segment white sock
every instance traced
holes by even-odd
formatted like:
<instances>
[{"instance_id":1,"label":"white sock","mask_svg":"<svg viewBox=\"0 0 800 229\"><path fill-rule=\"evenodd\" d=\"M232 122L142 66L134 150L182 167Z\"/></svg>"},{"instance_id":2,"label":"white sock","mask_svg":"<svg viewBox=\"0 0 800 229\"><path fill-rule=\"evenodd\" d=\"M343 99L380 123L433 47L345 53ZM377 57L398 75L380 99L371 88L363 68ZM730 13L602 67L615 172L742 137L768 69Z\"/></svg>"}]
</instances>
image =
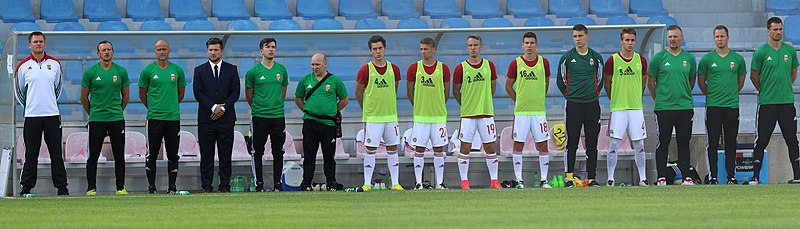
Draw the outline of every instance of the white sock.
<instances>
[{"instance_id":1,"label":"white sock","mask_svg":"<svg viewBox=\"0 0 800 229\"><path fill-rule=\"evenodd\" d=\"M497 158L496 153L488 154L487 152L486 157L486 162L490 177L491 180L497 180L498 166L498 162Z\"/></svg>"},{"instance_id":2,"label":"white sock","mask_svg":"<svg viewBox=\"0 0 800 229\"><path fill-rule=\"evenodd\" d=\"M433 160L434 164L434 168L436 177L436 184L442 184L443 182L443 173L445 166L445 162L444 164L445 159L444 154L440 152L436 152Z\"/></svg>"},{"instance_id":3,"label":"white sock","mask_svg":"<svg viewBox=\"0 0 800 229\"><path fill-rule=\"evenodd\" d=\"M540 181L547 181L548 179L549 165L550 158L550 155L539 155L539 164L541 176Z\"/></svg>"},{"instance_id":4,"label":"white sock","mask_svg":"<svg viewBox=\"0 0 800 229\"><path fill-rule=\"evenodd\" d=\"M523 181L522 174L523 161L522 160L522 153L520 152L514 152L512 158L514 173L517 181Z\"/></svg>"},{"instance_id":5,"label":"white sock","mask_svg":"<svg viewBox=\"0 0 800 229\"><path fill-rule=\"evenodd\" d=\"M424 158L421 156L425 154L423 154L417 153L413 159L414 170L416 182L416 184L421 184L422 182L422 176L424 165Z\"/></svg>"},{"instance_id":6,"label":"white sock","mask_svg":"<svg viewBox=\"0 0 800 229\"><path fill-rule=\"evenodd\" d=\"M458 167L460 175L461 181L468 180L469 159L469 155L465 155L458 153Z\"/></svg>"},{"instance_id":7,"label":"white sock","mask_svg":"<svg viewBox=\"0 0 800 229\"><path fill-rule=\"evenodd\" d=\"M618 157L616 150L617 151L619 146L621 142L621 139L611 138L610 140L607 157L607 164L608 180L615 180L615 170L617 165Z\"/></svg>"},{"instance_id":8,"label":"white sock","mask_svg":"<svg viewBox=\"0 0 800 229\"><path fill-rule=\"evenodd\" d=\"M633 141L634 150L635 154L635 162L638 168L639 178L641 180L646 180L646 161L644 147L644 141L642 140L635 140L637 141Z\"/></svg>"},{"instance_id":9,"label":"white sock","mask_svg":"<svg viewBox=\"0 0 800 229\"><path fill-rule=\"evenodd\" d=\"M396 151L388 151L387 162L389 169L392 185L398 185L399 183L399 176L398 178L399 170L399 161L398 156Z\"/></svg>"},{"instance_id":10,"label":"white sock","mask_svg":"<svg viewBox=\"0 0 800 229\"><path fill-rule=\"evenodd\" d=\"M364 184L371 184L373 173L375 166L375 154L366 154L364 160Z\"/></svg>"}]
</instances>

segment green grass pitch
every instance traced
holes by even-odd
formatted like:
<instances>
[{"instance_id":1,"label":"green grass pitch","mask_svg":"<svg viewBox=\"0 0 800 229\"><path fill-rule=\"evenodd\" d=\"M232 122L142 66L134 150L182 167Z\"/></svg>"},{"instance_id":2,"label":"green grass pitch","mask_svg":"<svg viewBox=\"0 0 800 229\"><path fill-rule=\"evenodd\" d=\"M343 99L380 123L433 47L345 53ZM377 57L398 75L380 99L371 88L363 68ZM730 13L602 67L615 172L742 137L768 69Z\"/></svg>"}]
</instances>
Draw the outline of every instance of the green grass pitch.
<instances>
[{"instance_id":1,"label":"green grass pitch","mask_svg":"<svg viewBox=\"0 0 800 229\"><path fill-rule=\"evenodd\" d=\"M497 190L480 189L435 191L374 191L366 193L326 192L243 193L227 194L194 194L187 196L137 194L126 196L102 195L91 197L80 196L60 197L14 198L0 199L0 227L5 228L535 228L720 228L797 228L800 224L800 185L766 185L754 186L728 185L730 186L589 188L555 189L547 190L535 188L520 190L511 189Z\"/></svg>"}]
</instances>

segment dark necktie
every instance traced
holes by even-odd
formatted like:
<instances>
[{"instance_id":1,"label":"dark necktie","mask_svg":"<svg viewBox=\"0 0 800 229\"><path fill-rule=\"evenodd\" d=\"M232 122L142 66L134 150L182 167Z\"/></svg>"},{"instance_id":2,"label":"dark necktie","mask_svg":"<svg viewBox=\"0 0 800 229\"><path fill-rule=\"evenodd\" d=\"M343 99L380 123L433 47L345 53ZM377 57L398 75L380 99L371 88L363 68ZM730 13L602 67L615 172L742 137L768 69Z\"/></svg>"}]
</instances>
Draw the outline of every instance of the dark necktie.
<instances>
[{"instance_id":1,"label":"dark necktie","mask_svg":"<svg viewBox=\"0 0 800 229\"><path fill-rule=\"evenodd\" d=\"M214 67L214 77L217 78L219 77L219 67L220 66L216 65Z\"/></svg>"}]
</instances>

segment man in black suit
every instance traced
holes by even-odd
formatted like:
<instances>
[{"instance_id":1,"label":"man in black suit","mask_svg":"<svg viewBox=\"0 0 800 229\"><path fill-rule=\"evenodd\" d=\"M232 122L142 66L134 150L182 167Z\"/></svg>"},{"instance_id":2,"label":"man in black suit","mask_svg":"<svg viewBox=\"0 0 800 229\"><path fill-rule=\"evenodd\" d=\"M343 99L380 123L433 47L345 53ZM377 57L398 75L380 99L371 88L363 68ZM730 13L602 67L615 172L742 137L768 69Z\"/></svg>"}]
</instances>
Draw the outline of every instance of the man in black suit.
<instances>
[{"instance_id":1,"label":"man in black suit","mask_svg":"<svg viewBox=\"0 0 800 229\"><path fill-rule=\"evenodd\" d=\"M240 81L237 66L221 60L224 50L224 45L219 38L210 38L206 44L209 61L198 66L194 69L193 87L195 97L199 104L197 117L198 125L198 138L201 154L201 160L200 167L203 192L213 192L211 184L213 180L215 143L219 152L220 181L219 192L230 192L231 160L233 143L234 127L236 119L234 103L239 99Z\"/></svg>"}]
</instances>

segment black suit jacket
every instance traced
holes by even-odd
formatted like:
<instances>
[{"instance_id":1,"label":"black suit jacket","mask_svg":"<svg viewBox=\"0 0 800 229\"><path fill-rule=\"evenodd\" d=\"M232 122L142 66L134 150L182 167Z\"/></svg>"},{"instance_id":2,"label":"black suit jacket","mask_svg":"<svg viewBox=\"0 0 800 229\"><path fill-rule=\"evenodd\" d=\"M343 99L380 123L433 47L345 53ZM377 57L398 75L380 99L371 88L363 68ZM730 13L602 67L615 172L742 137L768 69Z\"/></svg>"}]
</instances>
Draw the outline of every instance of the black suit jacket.
<instances>
[{"instance_id":1,"label":"black suit jacket","mask_svg":"<svg viewBox=\"0 0 800 229\"><path fill-rule=\"evenodd\" d=\"M207 61L194 69L193 84L194 95L199 104L198 109L198 123L212 123L210 117L212 113L212 108L214 104L224 104L225 112L223 116L215 122L221 122L234 123L236 120L235 108L234 103L239 99L240 85L240 80L237 66L224 61L221 62L220 68L219 78L215 78L213 72L214 72L210 63Z\"/></svg>"}]
</instances>

